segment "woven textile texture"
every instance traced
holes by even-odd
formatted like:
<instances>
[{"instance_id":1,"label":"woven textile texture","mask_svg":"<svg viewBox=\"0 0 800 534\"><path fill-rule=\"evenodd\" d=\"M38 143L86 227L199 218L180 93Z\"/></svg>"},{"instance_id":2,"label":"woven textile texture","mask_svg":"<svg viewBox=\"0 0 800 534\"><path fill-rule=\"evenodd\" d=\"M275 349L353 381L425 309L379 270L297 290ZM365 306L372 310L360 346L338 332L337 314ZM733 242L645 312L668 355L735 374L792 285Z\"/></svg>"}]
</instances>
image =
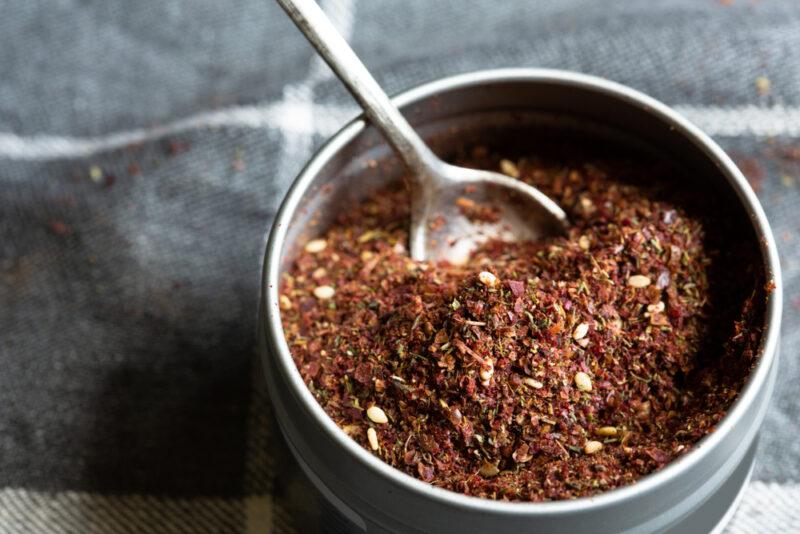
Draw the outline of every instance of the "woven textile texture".
<instances>
[{"instance_id":1,"label":"woven textile texture","mask_svg":"<svg viewBox=\"0 0 800 534\"><path fill-rule=\"evenodd\" d=\"M259 266L266 231L287 186L316 147L357 112L353 101L272 1L165 0L160 2L53 0L0 2L0 434L0 533L246 532L281 533L335 530L337 520L304 481L279 441L254 353ZM753 480L728 530L735 533L800 531L800 419L796 391L800 370L796 355L800 342L800 248L800 4L794 0L619 0L503 0L327 0L322 5L389 93L446 75L497 67L553 67L600 75L642 90L676 108L714 137L742 167L765 206L782 254L786 297L779 382L763 431Z\"/></svg>"}]
</instances>

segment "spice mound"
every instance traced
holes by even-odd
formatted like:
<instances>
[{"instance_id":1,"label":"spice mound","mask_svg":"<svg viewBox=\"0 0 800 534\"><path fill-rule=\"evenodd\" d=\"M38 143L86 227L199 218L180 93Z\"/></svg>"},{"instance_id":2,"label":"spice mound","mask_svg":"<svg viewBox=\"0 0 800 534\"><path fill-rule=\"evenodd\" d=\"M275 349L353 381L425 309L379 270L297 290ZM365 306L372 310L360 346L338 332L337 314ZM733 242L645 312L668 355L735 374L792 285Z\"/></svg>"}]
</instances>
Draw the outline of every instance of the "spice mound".
<instances>
[{"instance_id":1,"label":"spice mound","mask_svg":"<svg viewBox=\"0 0 800 534\"><path fill-rule=\"evenodd\" d=\"M630 181L618 177L652 172L647 168L622 169L600 163L546 164L533 157L516 160L519 178L541 188L567 211L572 225L569 235L538 242L511 243L495 241L482 245L465 265L435 264L411 261L405 249L409 196L400 186L383 190L342 216L325 234L308 242L283 277L279 302L284 330L293 358L307 386L330 417L358 443L390 465L431 484L470 495L503 500L539 501L575 498L630 484L688 451L700 439L712 431L736 397L755 361L762 323L763 280L754 251L722 246L709 237L711 222L663 196L649 178ZM745 279L731 264L754 270ZM475 163L496 166L497 159Z\"/></svg>"}]
</instances>

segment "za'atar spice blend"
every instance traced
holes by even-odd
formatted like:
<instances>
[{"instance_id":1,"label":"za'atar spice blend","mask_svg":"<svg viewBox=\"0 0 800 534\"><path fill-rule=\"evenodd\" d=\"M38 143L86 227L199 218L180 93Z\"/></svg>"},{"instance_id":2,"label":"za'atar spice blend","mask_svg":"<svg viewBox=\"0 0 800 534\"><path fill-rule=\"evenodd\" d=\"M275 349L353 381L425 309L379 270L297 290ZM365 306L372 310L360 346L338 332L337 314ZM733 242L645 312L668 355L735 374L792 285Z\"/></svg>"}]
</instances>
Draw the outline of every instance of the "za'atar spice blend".
<instances>
[{"instance_id":1,"label":"za'atar spice blend","mask_svg":"<svg viewBox=\"0 0 800 534\"><path fill-rule=\"evenodd\" d=\"M408 196L400 185L382 190L343 215L323 235L307 242L282 280L279 305L288 346L305 383L331 418L358 443L390 465L431 484L470 495L496 499L535 501L577 498L631 483L686 453L719 422L736 397L755 361L763 323L764 278L755 248L725 241L724 216L714 213L712 198L698 200L701 209L688 209L667 185L669 170L657 164L608 161L548 161L534 153L506 160L477 148L468 163L498 169L538 187L566 210L572 224L568 235L536 242L485 244L462 266L413 262L407 254ZM475 214L475 205L460 199L465 214Z\"/></svg>"}]
</instances>

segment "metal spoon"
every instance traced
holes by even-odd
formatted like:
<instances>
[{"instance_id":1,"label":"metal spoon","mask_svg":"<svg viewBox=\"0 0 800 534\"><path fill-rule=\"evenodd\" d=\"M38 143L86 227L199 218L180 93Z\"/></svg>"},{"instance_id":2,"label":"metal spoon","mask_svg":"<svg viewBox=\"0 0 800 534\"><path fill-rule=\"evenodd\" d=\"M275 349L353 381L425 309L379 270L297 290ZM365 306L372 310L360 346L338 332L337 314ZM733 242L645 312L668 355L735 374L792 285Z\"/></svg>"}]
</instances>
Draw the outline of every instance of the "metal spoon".
<instances>
[{"instance_id":1,"label":"metal spoon","mask_svg":"<svg viewBox=\"0 0 800 534\"><path fill-rule=\"evenodd\" d=\"M428 147L394 105L314 0L276 0L357 100L372 123L383 134L410 171L411 190L411 216L409 232L409 250L412 258L421 261L447 260L453 263L462 263L478 244L492 238L511 240L532 240L565 232L568 222L563 210L539 190L520 181L498 173L455 166L440 160ZM498 222L473 221L463 213L469 203L495 210L499 218Z\"/></svg>"}]
</instances>

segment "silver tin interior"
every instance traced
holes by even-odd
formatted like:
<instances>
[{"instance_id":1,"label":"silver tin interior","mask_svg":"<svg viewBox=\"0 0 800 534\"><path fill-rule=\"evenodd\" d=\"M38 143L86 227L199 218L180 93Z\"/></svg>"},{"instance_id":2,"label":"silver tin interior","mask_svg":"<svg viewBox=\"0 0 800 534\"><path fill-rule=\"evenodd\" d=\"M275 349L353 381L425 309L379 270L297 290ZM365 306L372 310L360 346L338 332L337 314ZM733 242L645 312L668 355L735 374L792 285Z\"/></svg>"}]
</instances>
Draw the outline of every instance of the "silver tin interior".
<instances>
[{"instance_id":1,"label":"silver tin interior","mask_svg":"<svg viewBox=\"0 0 800 534\"><path fill-rule=\"evenodd\" d=\"M725 522L749 474L757 435L766 410L775 377L782 294L778 256L771 230L753 191L731 160L712 140L665 105L629 88L598 78L560 71L532 69L516 69L478 72L437 81L403 93L395 99L412 122L440 151L487 126L521 116L575 123L580 128L610 128L676 158L700 179L712 181L721 194L715 201L737 202L753 228L752 239L758 239L767 276L776 286L768 298L760 360L741 395L717 429L681 459L631 485L588 498L546 503L508 503L470 497L433 487L388 466L355 443L330 420L302 382L283 337L278 305L278 287L281 270L289 264L297 246L321 231L333 215L400 173L399 165L382 166L379 172L369 172L368 159L391 160L392 156L380 137L360 119L348 124L315 155L295 181L281 207L271 231L265 255L259 333L267 381L277 420L288 444L304 471L330 502L351 521L359 532L707 532Z\"/></svg>"}]
</instances>

